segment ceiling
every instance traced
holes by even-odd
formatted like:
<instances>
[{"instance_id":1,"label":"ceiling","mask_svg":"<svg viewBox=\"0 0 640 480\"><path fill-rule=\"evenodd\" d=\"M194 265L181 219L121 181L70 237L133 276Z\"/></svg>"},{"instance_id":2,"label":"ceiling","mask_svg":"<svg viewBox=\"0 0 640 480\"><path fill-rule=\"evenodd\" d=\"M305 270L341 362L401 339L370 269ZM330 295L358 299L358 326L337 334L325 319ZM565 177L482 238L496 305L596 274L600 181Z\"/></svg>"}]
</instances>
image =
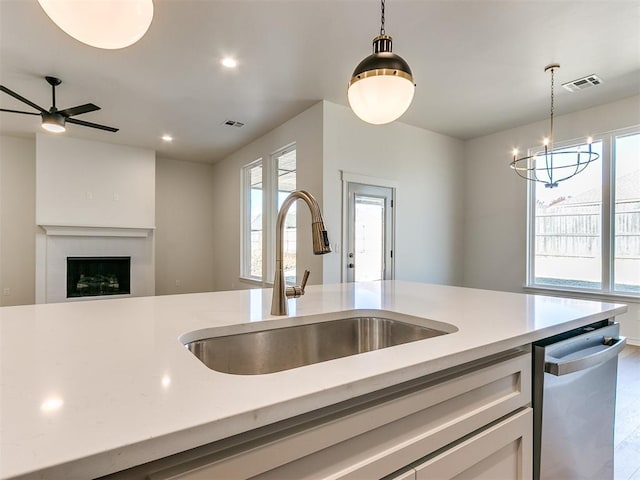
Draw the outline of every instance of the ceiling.
<instances>
[{"instance_id":1,"label":"ceiling","mask_svg":"<svg viewBox=\"0 0 640 480\"><path fill-rule=\"evenodd\" d=\"M59 76L64 82L56 91L59 109L93 101L103 109L77 118L121 128L116 134L70 125L65 135L151 148L164 157L213 163L321 100L346 105L346 85L356 64L370 52L371 40L379 32L379 1L367 0L154 0L154 17L148 33L137 43L122 50L100 50L74 40L53 24L35 0L0 0L0 83L46 108L50 107L50 88L42 78L46 75ZM386 29L394 38L394 52L405 58L412 68L417 86L414 102L400 121L464 140L549 117L549 77L543 67L555 61L562 66L556 74L556 113L567 113L640 93L640 0L576 1L504 0L430 1L386 0ZM36 116L0 113L0 134L25 136L41 130ZM603 84L577 93L566 92L558 84L594 73L603 78ZM0 108L29 109L7 95L0 95ZM235 56L240 64L234 71L223 68L219 60L228 55ZM222 125L227 118L246 124L241 128ZM163 143L160 137L167 132L175 138L171 144Z\"/></svg>"}]
</instances>

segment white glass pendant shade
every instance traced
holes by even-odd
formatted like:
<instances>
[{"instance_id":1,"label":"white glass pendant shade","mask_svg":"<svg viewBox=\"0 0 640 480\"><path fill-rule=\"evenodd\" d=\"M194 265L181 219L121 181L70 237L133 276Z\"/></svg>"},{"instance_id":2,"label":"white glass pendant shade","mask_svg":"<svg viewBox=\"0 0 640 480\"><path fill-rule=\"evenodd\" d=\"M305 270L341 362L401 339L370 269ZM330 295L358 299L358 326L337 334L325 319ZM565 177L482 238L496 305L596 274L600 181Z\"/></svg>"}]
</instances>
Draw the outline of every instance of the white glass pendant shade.
<instances>
[{"instance_id":1,"label":"white glass pendant shade","mask_svg":"<svg viewBox=\"0 0 640 480\"><path fill-rule=\"evenodd\" d=\"M90 46L106 49L120 49L131 45L144 36L151 23L153 15L153 5L152 0L38 0L41 6L49 17L66 33L76 39Z\"/></svg>"},{"instance_id":2,"label":"white glass pendant shade","mask_svg":"<svg viewBox=\"0 0 640 480\"><path fill-rule=\"evenodd\" d=\"M373 124L385 124L393 121L400 117L410 106L414 97L415 85L410 79L395 75L378 75L366 77L351 84L348 90L348 101L351 108L356 115L364 121Z\"/></svg>"}]
</instances>

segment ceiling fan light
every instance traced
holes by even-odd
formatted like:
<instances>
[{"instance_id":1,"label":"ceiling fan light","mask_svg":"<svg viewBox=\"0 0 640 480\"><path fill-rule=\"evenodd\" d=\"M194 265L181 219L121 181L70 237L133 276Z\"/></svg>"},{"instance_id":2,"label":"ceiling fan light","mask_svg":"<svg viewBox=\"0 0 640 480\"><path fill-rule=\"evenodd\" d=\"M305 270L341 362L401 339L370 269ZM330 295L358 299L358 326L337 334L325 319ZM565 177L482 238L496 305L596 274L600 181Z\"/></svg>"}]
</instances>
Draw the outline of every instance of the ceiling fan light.
<instances>
[{"instance_id":1,"label":"ceiling fan light","mask_svg":"<svg viewBox=\"0 0 640 480\"><path fill-rule=\"evenodd\" d=\"M105 49L120 49L131 45L142 38L150 26L153 15L153 4L151 0L38 0L41 6L49 17L66 33L76 39L90 46Z\"/></svg>"},{"instance_id":2,"label":"ceiling fan light","mask_svg":"<svg viewBox=\"0 0 640 480\"><path fill-rule=\"evenodd\" d=\"M66 131L65 122L65 118L61 114L55 113L48 113L46 114L42 114L42 128L49 132L54 133L62 133Z\"/></svg>"}]
</instances>

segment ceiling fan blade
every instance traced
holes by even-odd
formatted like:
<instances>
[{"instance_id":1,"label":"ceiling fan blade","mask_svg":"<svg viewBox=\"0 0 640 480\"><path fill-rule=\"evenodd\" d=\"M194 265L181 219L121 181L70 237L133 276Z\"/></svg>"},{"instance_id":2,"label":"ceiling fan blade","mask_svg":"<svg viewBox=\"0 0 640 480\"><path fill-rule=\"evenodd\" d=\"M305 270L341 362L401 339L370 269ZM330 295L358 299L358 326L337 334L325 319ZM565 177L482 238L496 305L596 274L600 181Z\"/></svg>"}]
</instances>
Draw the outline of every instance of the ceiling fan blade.
<instances>
[{"instance_id":1,"label":"ceiling fan blade","mask_svg":"<svg viewBox=\"0 0 640 480\"><path fill-rule=\"evenodd\" d=\"M22 102L38 110L42 113L48 113L46 112L48 111L27 99L7 88L1 85L0 86L0 91L2 91Z\"/></svg>"},{"instance_id":2,"label":"ceiling fan blade","mask_svg":"<svg viewBox=\"0 0 640 480\"><path fill-rule=\"evenodd\" d=\"M0 111L5 112L15 113L33 115L40 116L40 113L34 112L30 112L22 111L7 109L0 109Z\"/></svg>"},{"instance_id":3,"label":"ceiling fan blade","mask_svg":"<svg viewBox=\"0 0 640 480\"><path fill-rule=\"evenodd\" d=\"M98 129L109 131L112 132L116 132L120 129L116 128L102 125L84 121L75 119L73 118L67 118L65 122Z\"/></svg>"},{"instance_id":4,"label":"ceiling fan blade","mask_svg":"<svg viewBox=\"0 0 640 480\"><path fill-rule=\"evenodd\" d=\"M86 113L102 109L100 107L92 103L86 104L61 110L56 112L66 117L69 117Z\"/></svg>"}]
</instances>

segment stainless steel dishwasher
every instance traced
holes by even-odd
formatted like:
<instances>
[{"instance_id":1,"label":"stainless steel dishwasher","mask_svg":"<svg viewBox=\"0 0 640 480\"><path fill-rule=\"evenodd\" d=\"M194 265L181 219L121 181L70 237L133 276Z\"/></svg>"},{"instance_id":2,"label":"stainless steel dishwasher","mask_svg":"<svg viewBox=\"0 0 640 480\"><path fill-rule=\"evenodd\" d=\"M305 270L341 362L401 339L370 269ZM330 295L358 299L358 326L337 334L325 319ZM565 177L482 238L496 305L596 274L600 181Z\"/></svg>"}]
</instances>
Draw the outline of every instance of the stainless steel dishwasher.
<instances>
[{"instance_id":1,"label":"stainless steel dishwasher","mask_svg":"<svg viewBox=\"0 0 640 480\"><path fill-rule=\"evenodd\" d=\"M602 480L613 479L614 445L614 427L618 355L627 341L619 335L619 325L606 320L540 341L533 345L534 392L533 396L534 418L534 480L576 480L585 479Z\"/></svg>"}]
</instances>

